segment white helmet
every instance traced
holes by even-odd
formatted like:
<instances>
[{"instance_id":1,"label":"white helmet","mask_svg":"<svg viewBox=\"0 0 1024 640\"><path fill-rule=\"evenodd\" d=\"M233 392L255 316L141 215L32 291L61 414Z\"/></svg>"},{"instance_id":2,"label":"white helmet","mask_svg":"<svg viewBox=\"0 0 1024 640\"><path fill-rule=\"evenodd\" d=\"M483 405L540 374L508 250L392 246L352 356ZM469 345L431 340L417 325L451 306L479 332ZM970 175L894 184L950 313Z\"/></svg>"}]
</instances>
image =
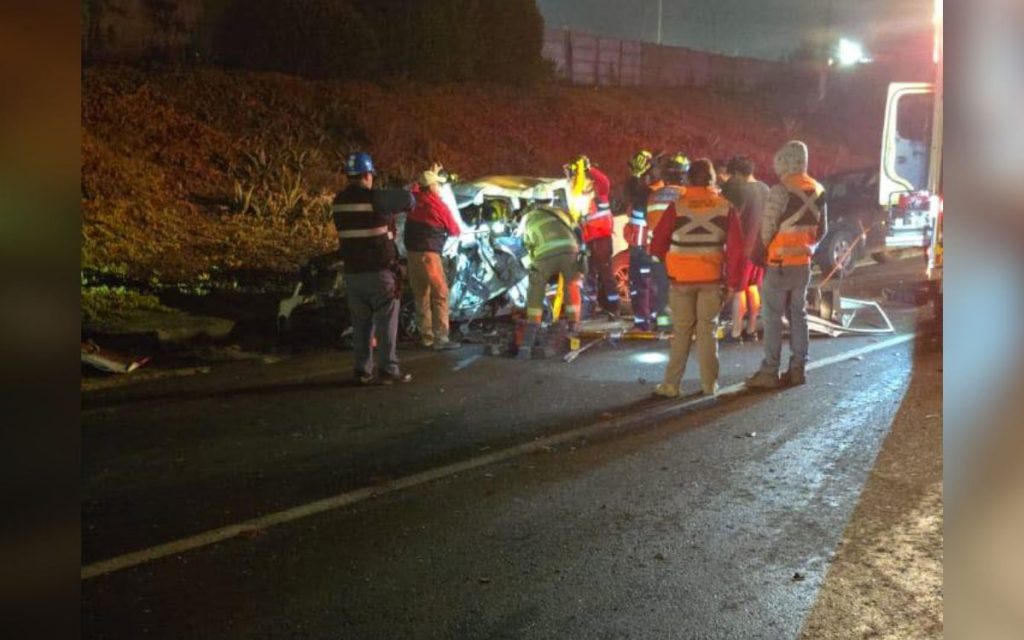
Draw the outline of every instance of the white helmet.
<instances>
[{"instance_id":1,"label":"white helmet","mask_svg":"<svg viewBox=\"0 0 1024 640\"><path fill-rule=\"evenodd\" d=\"M547 183L540 183L533 188L533 200L544 203L547 202L551 202L554 198L553 188Z\"/></svg>"}]
</instances>

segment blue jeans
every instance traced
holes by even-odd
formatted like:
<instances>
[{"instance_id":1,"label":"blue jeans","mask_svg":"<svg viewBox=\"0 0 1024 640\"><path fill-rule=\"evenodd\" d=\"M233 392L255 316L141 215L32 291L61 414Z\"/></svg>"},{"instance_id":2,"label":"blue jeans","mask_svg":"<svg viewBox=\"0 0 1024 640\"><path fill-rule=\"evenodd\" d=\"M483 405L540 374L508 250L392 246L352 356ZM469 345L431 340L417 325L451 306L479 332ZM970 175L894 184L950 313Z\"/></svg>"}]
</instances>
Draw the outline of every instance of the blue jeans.
<instances>
[{"instance_id":1,"label":"blue jeans","mask_svg":"<svg viewBox=\"0 0 1024 640\"><path fill-rule=\"evenodd\" d=\"M634 325L639 328L648 329L650 324L651 317L652 291L652 271L653 261L647 252L641 247L631 247L629 257L630 300L634 316Z\"/></svg>"},{"instance_id":2,"label":"blue jeans","mask_svg":"<svg viewBox=\"0 0 1024 640\"><path fill-rule=\"evenodd\" d=\"M373 374L373 356L372 339L376 334L378 351L378 373L398 376L400 372L396 349L400 305L395 296L395 275L390 269L373 272L345 274L346 292L353 330L356 377Z\"/></svg>"},{"instance_id":3,"label":"blue jeans","mask_svg":"<svg viewBox=\"0 0 1024 640\"><path fill-rule=\"evenodd\" d=\"M809 334L806 309L806 299L810 278L810 266L770 266L766 268L763 284L763 301L762 314L764 326L764 344L765 356L760 369L772 373L778 373L781 362L782 317L788 312L790 323L789 341L790 349L790 368L804 369L808 358Z\"/></svg>"},{"instance_id":4,"label":"blue jeans","mask_svg":"<svg viewBox=\"0 0 1024 640\"><path fill-rule=\"evenodd\" d=\"M652 260L651 269L651 305L650 314L652 319L652 323L656 322L657 316L669 313L668 309L670 292L670 284L668 279L666 265L662 262Z\"/></svg>"}]
</instances>

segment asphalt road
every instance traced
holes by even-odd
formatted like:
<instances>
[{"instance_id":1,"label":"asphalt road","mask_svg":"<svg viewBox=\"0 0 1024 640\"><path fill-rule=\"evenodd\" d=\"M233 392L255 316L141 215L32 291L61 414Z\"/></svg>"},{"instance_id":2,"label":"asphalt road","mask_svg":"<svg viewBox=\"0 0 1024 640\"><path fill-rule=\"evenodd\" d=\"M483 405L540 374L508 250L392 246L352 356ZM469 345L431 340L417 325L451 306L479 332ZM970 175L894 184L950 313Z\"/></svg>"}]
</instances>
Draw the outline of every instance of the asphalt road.
<instances>
[{"instance_id":1,"label":"asphalt road","mask_svg":"<svg viewBox=\"0 0 1024 640\"><path fill-rule=\"evenodd\" d=\"M738 394L678 412L668 419L630 420L665 406L648 397L662 369L663 342L600 348L573 363L513 361L480 355L472 346L451 354L411 353L406 366L418 379L407 387L363 389L349 387L346 357L335 353L309 354L273 364L241 363L202 375L168 378L89 393L83 397L83 566L95 567L110 559L339 495L358 496L344 505L204 544L184 553L153 554L133 566L106 570L83 580L83 633L88 637L500 638L505 637L797 638L813 610L814 637L847 637L841 611L860 611L841 588L828 589L827 570L860 563L841 552L868 534L839 545L860 520L876 524L862 529L885 538L885 522L909 509L935 510L934 476L941 471L941 377L941 344L907 305L888 305L901 332L922 331L924 336L885 348L878 338L821 339L811 343L815 361L866 348L863 356L815 369L807 387L771 394ZM501 456L492 463L438 474L434 480L372 498L358 490L495 454L594 423L612 425L548 447ZM882 444L904 421L915 438L893 438L896 459L913 458L919 473L906 483L864 491ZM867 269L850 281L847 292L866 297L914 271L907 262ZM757 366L758 345L723 348L723 384L736 383ZM928 611L932 572L925 571L892 600L905 608L908 597ZM904 547L934 556L934 534L915 530L903 535ZM849 568L836 579L875 582ZM900 556L877 565L898 571ZM695 366L686 379L696 391Z\"/></svg>"}]
</instances>

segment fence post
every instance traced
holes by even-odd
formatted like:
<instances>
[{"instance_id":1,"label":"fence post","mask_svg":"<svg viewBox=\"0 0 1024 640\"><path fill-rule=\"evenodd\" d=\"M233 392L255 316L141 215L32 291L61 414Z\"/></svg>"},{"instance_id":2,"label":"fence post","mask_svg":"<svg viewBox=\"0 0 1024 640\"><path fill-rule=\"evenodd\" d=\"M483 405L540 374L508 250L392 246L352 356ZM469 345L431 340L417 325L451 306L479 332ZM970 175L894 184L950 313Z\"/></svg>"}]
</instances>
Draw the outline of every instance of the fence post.
<instances>
[{"instance_id":1,"label":"fence post","mask_svg":"<svg viewBox=\"0 0 1024 640\"><path fill-rule=\"evenodd\" d=\"M570 84L574 84L575 80L573 62L573 51L571 33L568 28L564 28L565 52L565 62L567 77Z\"/></svg>"},{"instance_id":2,"label":"fence post","mask_svg":"<svg viewBox=\"0 0 1024 640\"><path fill-rule=\"evenodd\" d=\"M622 86L622 76L623 54L623 40L619 38L618 42L619 46L618 49L618 62L617 69L618 73L617 82L617 86Z\"/></svg>"}]
</instances>

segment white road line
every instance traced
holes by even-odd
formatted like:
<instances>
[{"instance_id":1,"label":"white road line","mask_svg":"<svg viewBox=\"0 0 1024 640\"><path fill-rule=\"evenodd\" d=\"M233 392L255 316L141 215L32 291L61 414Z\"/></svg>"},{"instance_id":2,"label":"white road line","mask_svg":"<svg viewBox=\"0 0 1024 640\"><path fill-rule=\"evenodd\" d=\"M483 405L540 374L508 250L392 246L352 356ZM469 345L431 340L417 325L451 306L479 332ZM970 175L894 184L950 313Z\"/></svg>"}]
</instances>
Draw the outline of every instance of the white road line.
<instances>
[{"instance_id":1,"label":"white road line","mask_svg":"<svg viewBox=\"0 0 1024 640\"><path fill-rule=\"evenodd\" d=\"M211 545L246 534L344 507L375 497L381 496L446 478L468 471L544 450L569 442L640 422L649 422L685 412L693 407L714 401L713 397L701 397L684 402L660 404L650 409L549 436L400 478L380 484L351 491L167 543L125 554L84 566L81 570L81 580L88 579ZM911 341L916 334L905 334L809 363L807 369L816 369ZM721 388L719 395L737 394L744 389L743 382Z\"/></svg>"},{"instance_id":2,"label":"white road line","mask_svg":"<svg viewBox=\"0 0 1024 640\"><path fill-rule=\"evenodd\" d=\"M483 356L480 354L476 354L459 361L453 368L453 371L459 371L466 368L479 359Z\"/></svg>"}]
</instances>

